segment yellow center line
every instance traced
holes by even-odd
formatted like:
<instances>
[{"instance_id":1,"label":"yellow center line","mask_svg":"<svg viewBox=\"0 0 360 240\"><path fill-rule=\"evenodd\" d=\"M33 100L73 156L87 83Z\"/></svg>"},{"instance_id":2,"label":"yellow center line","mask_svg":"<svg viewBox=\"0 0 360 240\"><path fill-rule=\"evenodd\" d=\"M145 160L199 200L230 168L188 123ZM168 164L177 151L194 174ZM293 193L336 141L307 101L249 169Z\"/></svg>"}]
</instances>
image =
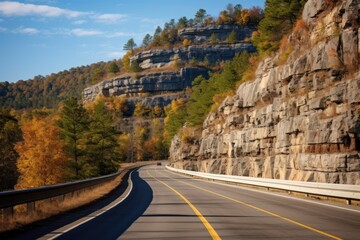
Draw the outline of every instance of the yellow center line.
<instances>
[{"instance_id":1,"label":"yellow center line","mask_svg":"<svg viewBox=\"0 0 360 240\"><path fill-rule=\"evenodd\" d=\"M180 180L175 179L169 176L165 175L161 173L162 175L179 182L181 182L185 184L201 190L212 194L232 201L243 205L252 208L270 215L281 219L294 224L302 227L328 237L332 239L341 240L343 239L325 232L312 227L301 223L286 217L284 217L275 213L269 211L255 206L236 199L217 193L197 186ZM171 173L174 174L176 173Z\"/></svg>"},{"instance_id":2,"label":"yellow center line","mask_svg":"<svg viewBox=\"0 0 360 240\"><path fill-rule=\"evenodd\" d=\"M164 185L173 191L183 199L190 207L201 221L205 227L208 231L213 240L221 240L220 236L219 236L215 230L202 214L200 212L188 199L176 190L164 182L155 177L152 174L151 175L147 169L147 174L151 177Z\"/></svg>"}]
</instances>

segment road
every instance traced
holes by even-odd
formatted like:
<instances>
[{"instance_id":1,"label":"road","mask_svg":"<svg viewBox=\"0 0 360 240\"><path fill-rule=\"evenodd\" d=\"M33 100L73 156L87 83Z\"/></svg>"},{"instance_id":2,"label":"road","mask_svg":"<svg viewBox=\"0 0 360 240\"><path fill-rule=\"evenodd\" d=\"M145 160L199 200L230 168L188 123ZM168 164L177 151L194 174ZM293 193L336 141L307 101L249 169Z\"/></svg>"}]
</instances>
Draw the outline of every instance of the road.
<instances>
[{"instance_id":1,"label":"road","mask_svg":"<svg viewBox=\"0 0 360 240\"><path fill-rule=\"evenodd\" d=\"M166 171L163 166L145 166L131 174L132 183L129 187L127 192L123 192L121 197L117 199L111 204L86 217L57 229L53 229L44 235L41 239L167 239L359 239L360 233L360 208L356 207L314 200L299 199L281 194L265 192L241 187L210 182L192 178Z\"/></svg>"}]
</instances>

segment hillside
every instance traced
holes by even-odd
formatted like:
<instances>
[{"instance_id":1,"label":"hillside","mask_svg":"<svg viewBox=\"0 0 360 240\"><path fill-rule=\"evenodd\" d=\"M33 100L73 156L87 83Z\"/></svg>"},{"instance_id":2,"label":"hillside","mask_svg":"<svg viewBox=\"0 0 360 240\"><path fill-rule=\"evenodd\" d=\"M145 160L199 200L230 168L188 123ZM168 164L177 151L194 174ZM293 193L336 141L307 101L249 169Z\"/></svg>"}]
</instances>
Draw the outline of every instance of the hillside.
<instances>
[{"instance_id":1,"label":"hillside","mask_svg":"<svg viewBox=\"0 0 360 240\"><path fill-rule=\"evenodd\" d=\"M308 0L301 16L291 33L280 42L280 49L274 56L264 59L257 68L256 75L252 80L241 85L234 96L226 98L217 110L208 115L200 130L200 134L187 138L178 134L173 140L170 151L170 160L173 167L198 171L246 176L281 179L350 184L360 184L360 100L359 96L360 82L359 55L360 57L359 28L360 17L359 10L359 1L353 0L332 1L318 0Z\"/></svg>"},{"instance_id":2,"label":"hillside","mask_svg":"<svg viewBox=\"0 0 360 240\"><path fill-rule=\"evenodd\" d=\"M20 80L15 83L4 82L0 82L0 107L19 109L32 108L43 108L41 107L53 108L57 107L59 103L70 97L74 97L81 98L81 92L85 87L102 79L107 74L109 74L109 66L113 63L117 63L117 61L112 61L108 62L102 62L91 64L92 65L78 67L52 74L48 76L37 76L32 79L26 80Z\"/></svg>"}]
</instances>

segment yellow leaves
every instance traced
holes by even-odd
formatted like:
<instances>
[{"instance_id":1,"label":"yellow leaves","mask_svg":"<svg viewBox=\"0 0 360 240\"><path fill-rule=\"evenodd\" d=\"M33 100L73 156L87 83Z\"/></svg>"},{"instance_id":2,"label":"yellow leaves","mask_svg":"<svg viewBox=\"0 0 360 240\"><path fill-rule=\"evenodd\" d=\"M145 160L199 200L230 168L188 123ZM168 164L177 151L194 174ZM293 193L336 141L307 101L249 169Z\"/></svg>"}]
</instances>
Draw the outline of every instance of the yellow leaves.
<instances>
[{"instance_id":1,"label":"yellow leaves","mask_svg":"<svg viewBox=\"0 0 360 240\"><path fill-rule=\"evenodd\" d=\"M60 130L55 124L53 119L48 117L43 119L35 118L22 124L22 128L24 140L16 144L15 148L19 155L19 158L17 164L18 169L21 175L16 186L17 189L43 186L63 182L63 170L68 158L64 155L63 150L64 143L59 137Z\"/></svg>"},{"instance_id":2,"label":"yellow leaves","mask_svg":"<svg viewBox=\"0 0 360 240\"><path fill-rule=\"evenodd\" d=\"M183 46L187 47L188 46L192 43L191 42L189 39L184 39L182 45L183 43Z\"/></svg>"}]
</instances>

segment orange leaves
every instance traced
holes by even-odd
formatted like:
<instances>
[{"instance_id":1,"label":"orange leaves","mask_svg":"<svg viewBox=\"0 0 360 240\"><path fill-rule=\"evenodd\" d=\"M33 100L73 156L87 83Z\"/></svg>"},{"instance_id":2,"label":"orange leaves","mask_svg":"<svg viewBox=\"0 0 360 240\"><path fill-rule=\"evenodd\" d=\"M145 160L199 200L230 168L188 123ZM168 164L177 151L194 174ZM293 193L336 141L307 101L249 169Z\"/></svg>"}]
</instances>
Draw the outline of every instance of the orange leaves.
<instances>
[{"instance_id":1,"label":"orange leaves","mask_svg":"<svg viewBox=\"0 0 360 240\"><path fill-rule=\"evenodd\" d=\"M64 165L67 161L67 159L63 152L64 141L59 140L59 135L60 131L51 118L48 117L43 119L35 118L30 121L25 122L22 126L24 141L17 143L15 148L19 155L19 158L17 164L18 169L21 175L16 186L17 189L36 187L63 182L63 173Z\"/></svg>"}]
</instances>

